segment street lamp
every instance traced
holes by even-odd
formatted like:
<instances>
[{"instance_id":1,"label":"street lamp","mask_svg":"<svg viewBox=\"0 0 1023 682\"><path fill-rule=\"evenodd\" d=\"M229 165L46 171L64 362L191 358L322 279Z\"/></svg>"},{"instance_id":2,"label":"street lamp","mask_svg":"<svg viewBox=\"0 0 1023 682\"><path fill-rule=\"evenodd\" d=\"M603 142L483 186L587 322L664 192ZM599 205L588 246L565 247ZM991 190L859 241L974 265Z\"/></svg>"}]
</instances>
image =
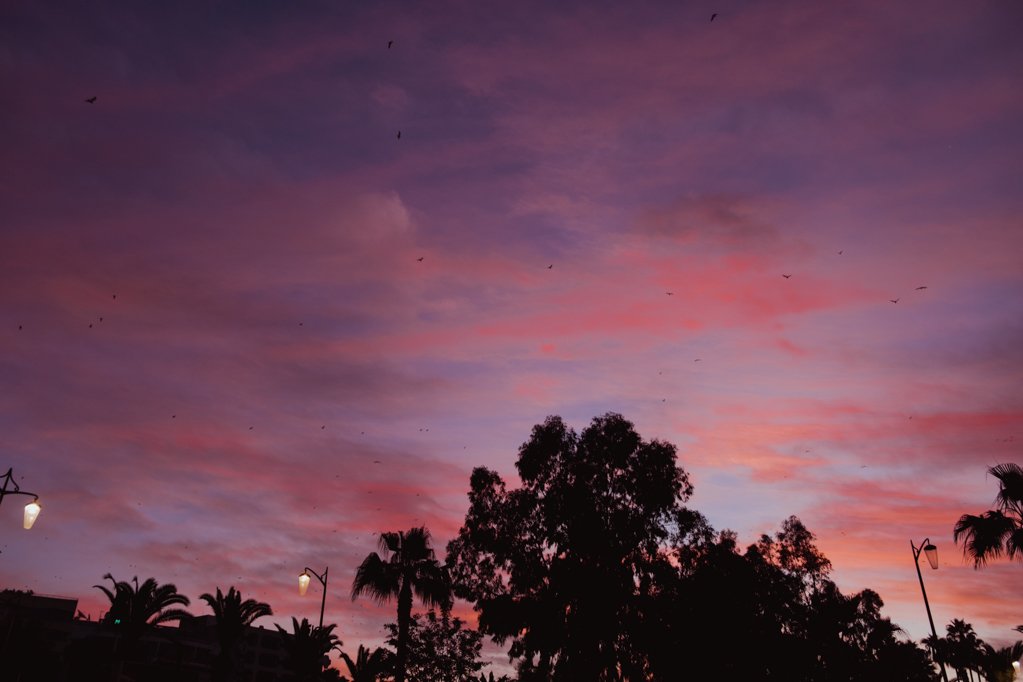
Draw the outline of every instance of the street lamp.
<instances>
[{"instance_id":1,"label":"street lamp","mask_svg":"<svg viewBox=\"0 0 1023 682\"><path fill-rule=\"evenodd\" d=\"M18 494L32 496L34 499L25 506L24 513L23 526L26 530L31 529L41 510L38 495L25 491L21 491L13 476L12 467L2 477L3 484L0 488L0 504L6 495ZM13 485L13 489L8 489L8 485Z\"/></svg>"},{"instance_id":2,"label":"street lamp","mask_svg":"<svg viewBox=\"0 0 1023 682\"><path fill-rule=\"evenodd\" d=\"M305 596L310 580L310 575L317 578L323 587L323 595L321 601L321 607L319 625L322 629L326 594L327 590L327 583L328 567L325 567L322 577L307 566L298 577L299 583L299 592L300 596Z\"/></svg>"},{"instance_id":3,"label":"street lamp","mask_svg":"<svg viewBox=\"0 0 1023 682\"><path fill-rule=\"evenodd\" d=\"M923 597L927 614L935 644L937 645L938 638L935 628L920 569L919 558L921 553L925 554L932 569L936 570L938 566L937 547L930 542L928 537L922 542L920 547L915 546L911 539L911 547ZM942 675L944 682L949 682L943 662L940 666Z\"/></svg>"}]
</instances>

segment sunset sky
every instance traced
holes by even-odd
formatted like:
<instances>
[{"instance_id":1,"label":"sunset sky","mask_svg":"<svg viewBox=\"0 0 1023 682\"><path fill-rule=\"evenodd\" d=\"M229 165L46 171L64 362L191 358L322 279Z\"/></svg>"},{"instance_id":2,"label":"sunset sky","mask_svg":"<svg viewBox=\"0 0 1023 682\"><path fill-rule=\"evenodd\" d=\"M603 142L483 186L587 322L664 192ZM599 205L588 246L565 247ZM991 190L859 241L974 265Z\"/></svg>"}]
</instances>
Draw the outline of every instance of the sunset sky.
<instances>
[{"instance_id":1,"label":"sunset sky","mask_svg":"<svg viewBox=\"0 0 1023 682\"><path fill-rule=\"evenodd\" d=\"M937 626L965 618L991 643L1006 645L1023 619L1023 566L1002 559L977 572L951 541L956 519L991 508L998 485L986 468L1023 458L1023 6L1015 0L968 2L393 2L298 0L294 2L8 3L0 11L2 171L0 190L0 466L41 497L43 512L31 533L20 529L21 498L0 507L0 585L78 598L94 618L104 610L101 575L172 582L205 614L199 594L232 585L273 605L276 622L318 617L320 587L299 599L296 578L304 566L331 568L326 620L337 623L346 651L380 642L395 607L348 599L355 567L375 546L375 533L427 524L440 554L464 519L470 470L484 464L512 479L518 447L547 415L558 414L579 431L605 411L621 412L644 438L672 441L696 489L690 504L747 545L794 513L816 534L843 591L877 590L888 614L917 641L929 633L909 544L928 537L939 546L941 568L923 575Z\"/></svg>"}]
</instances>

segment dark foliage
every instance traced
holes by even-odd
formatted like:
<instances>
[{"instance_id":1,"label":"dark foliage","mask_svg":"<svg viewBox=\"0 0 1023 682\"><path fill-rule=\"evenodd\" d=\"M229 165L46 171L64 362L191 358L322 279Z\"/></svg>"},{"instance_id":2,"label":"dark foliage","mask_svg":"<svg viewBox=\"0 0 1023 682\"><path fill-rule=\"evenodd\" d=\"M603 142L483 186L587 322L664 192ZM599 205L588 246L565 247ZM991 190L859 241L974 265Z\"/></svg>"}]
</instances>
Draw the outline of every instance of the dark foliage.
<instances>
[{"instance_id":1,"label":"dark foliage","mask_svg":"<svg viewBox=\"0 0 1023 682\"><path fill-rule=\"evenodd\" d=\"M418 682L476 682L476 675L486 664L480 660L483 634L466 626L465 621L444 611L439 615L432 609L425 614L416 614L412 616L409 628L407 670L408 679ZM396 647L399 629L396 623L389 623L385 627L389 634L387 644Z\"/></svg>"},{"instance_id":2,"label":"dark foliage","mask_svg":"<svg viewBox=\"0 0 1023 682\"><path fill-rule=\"evenodd\" d=\"M408 642L413 595L428 606L449 607L451 600L450 581L447 574L437 561L430 545L430 532L424 527L416 527L406 531L381 533L379 545L384 557L374 552L367 556L357 569L351 592L352 600L365 593L381 603L394 598L397 602L397 618L396 653L393 665L395 682L405 682Z\"/></svg>"},{"instance_id":3,"label":"dark foliage","mask_svg":"<svg viewBox=\"0 0 1023 682\"><path fill-rule=\"evenodd\" d=\"M322 680L325 669L329 663L329 655L332 650L339 647L343 644L333 632L336 624L330 624L320 627L314 626L305 618L300 622L292 616L292 633L275 624L277 630L289 636L284 639L284 647L289 667L295 675L298 682L310 682Z\"/></svg>"},{"instance_id":4,"label":"dark foliage","mask_svg":"<svg viewBox=\"0 0 1023 682\"><path fill-rule=\"evenodd\" d=\"M386 649L376 648L371 652L360 644L354 660L342 651L341 655L351 676L350 682L378 682L391 672L393 665L393 653Z\"/></svg>"},{"instance_id":5,"label":"dark foliage","mask_svg":"<svg viewBox=\"0 0 1023 682\"><path fill-rule=\"evenodd\" d=\"M204 593L199 597L208 604L214 613L219 649L214 663L213 678L214 682L229 682L234 679L239 663L240 651L246 631L251 624L260 617L272 615L271 605L251 599L242 600L240 592L231 586L225 595L218 586L215 595Z\"/></svg>"},{"instance_id":6,"label":"dark foliage","mask_svg":"<svg viewBox=\"0 0 1023 682\"><path fill-rule=\"evenodd\" d=\"M996 497L996 508L977 515L963 514L954 527L954 539L957 544L962 540L964 556L973 562L976 569L990 561L1005 555L1010 559L1016 558L1023 561L1023 467L1013 463L1004 463L991 468L987 472L999 481L999 491Z\"/></svg>"},{"instance_id":7,"label":"dark foliage","mask_svg":"<svg viewBox=\"0 0 1023 682\"><path fill-rule=\"evenodd\" d=\"M510 491L498 473L478 467L470 477L470 507L458 536L448 546L448 562L457 595L474 603L481 630L499 643L511 641L510 656L517 666L520 680L565 680L624 681L685 679L689 671L702 671L701 678L720 679L812 681L891 680L929 682L938 678L925 650L903 637L898 627L881 615L882 599L870 589L846 597L829 578L831 564L815 546L813 534L794 516L773 537L765 535L743 551L731 531L716 532L700 514L683 506L693 490L687 475L676 463L675 448L664 442L642 440L628 421L614 413L595 418L583 434L577 434L556 417L548 418L520 448L517 464L522 486Z\"/></svg>"}]
</instances>

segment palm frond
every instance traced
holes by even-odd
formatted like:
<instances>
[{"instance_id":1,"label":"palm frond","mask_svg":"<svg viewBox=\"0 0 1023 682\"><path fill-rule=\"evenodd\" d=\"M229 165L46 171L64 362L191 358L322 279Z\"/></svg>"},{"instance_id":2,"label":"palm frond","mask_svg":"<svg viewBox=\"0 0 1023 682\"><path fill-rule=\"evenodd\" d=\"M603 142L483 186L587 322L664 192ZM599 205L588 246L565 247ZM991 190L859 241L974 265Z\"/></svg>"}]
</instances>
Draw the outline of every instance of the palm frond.
<instances>
[{"instance_id":1,"label":"palm frond","mask_svg":"<svg viewBox=\"0 0 1023 682\"><path fill-rule=\"evenodd\" d=\"M1003 463L989 469L989 473L997 478L1001 484L996 499L999 510L1006 511L1013 508L1018 513L1023 505L1023 467L1014 463Z\"/></svg>"},{"instance_id":2,"label":"palm frond","mask_svg":"<svg viewBox=\"0 0 1023 682\"><path fill-rule=\"evenodd\" d=\"M1000 557L1003 553L1003 547L1015 528L1013 520L996 510L990 510L980 515L964 514L955 525L953 535L954 541L958 544L962 538L964 556L974 561L974 567L978 568L983 565L990 559Z\"/></svg>"},{"instance_id":3,"label":"palm frond","mask_svg":"<svg viewBox=\"0 0 1023 682\"><path fill-rule=\"evenodd\" d=\"M403 544L403 533L399 532L382 532L378 540L378 544L381 551L395 553L400 551Z\"/></svg>"},{"instance_id":4,"label":"palm frond","mask_svg":"<svg viewBox=\"0 0 1023 682\"><path fill-rule=\"evenodd\" d=\"M357 569L352 587L351 596L353 601L362 594L366 594L379 603L383 603L397 596L400 586L400 575L393 565L382 560L378 554L373 552L364 559Z\"/></svg>"},{"instance_id":5,"label":"palm frond","mask_svg":"<svg viewBox=\"0 0 1023 682\"><path fill-rule=\"evenodd\" d=\"M425 606L436 606L443 609L451 605L452 595L450 580L447 575L446 571L435 562L421 562L417 567L416 575L412 582L412 587L415 594Z\"/></svg>"},{"instance_id":6,"label":"palm frond","mask_svg":"<svg viewBox=\"0 0 1023 682\"><path fill-rule=\"evenodd\" d=\"M152 625L162 624L173 621L178 621L188 619L193 617L192 614L182 609L168 609L160 612L157 616L148 622Z\"/></svg>"}]
</instances>

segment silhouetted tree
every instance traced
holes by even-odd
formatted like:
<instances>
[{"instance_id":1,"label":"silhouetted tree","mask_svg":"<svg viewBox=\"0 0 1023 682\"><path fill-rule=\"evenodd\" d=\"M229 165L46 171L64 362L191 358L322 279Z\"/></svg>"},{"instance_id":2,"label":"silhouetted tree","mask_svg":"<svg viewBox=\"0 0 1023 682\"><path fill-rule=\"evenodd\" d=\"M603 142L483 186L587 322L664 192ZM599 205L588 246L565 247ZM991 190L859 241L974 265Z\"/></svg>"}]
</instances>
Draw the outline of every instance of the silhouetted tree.
<instances>
[{"instance_id":1,"label":"silhouetted tree","mask_svg":"<svg viewBox=\"0 0 1023 682\"><path fill-rule=\"evenodd\" d=\"M984 653L982 667L983 673L989 682L1010 682L1016 678L1013 666L1013 662L1023 658L1023 641L1017 641L1011 646L995 649L989 645L984 644Z\"/></svg>"},{"instance_id":2,"label":"silhouetted tree","mask_svg":"<svg viewBox=\"0 0 1023 682\"><path fill-rule=\"evenodd\" d=\"M734 531L716 532L700 513L682 506L693 491L686 474L676 463L674 446L657 441L644 442L620 414L600 416L579 436L554 416L534 428L530 440L521 446L516 464L522 486L510 491L496 472L477 467L470 478L469 509L459 534L448 546L448 563L457 595L473 601L481 630L500 644L511 640L509 655L516 664L519 681L639 682L684 679L696 671L706 679L805 682L933 682L938 678L926 652L881 614L883 602L871 589L845 596L830 578L831 563L816 546L814 536L797 517L787 518L775 535L765 535L741 552Z\"/></svg>"},{"instance_id":3,"label":"silhouetted tree","mask_svg":"<svg viewBox=\"0 0 1023 682\"><path fill-rule=\"evenodd\" d=\"M511 678L506 675L502 675L495 678L493 671L488 674L490 675L480 674L477 682L514 682Z\"/></svg>"},{"instance_id":4,"label":"silhouetted tree","mask_svg":"<svg viewBox=\"0 0 1023 682\"><path fill-rule=\"evenodd\" d=\"M936 661L946 664L955 670L957 678L962 681L973 680L974 672L979 676L984 666L988 647L976 634L972 625L960 619L953 619L946 627L946 636L935 639L932 634L923 641L930 646L935 653Z\"/></svg>"},{"instance_id":5,"label":"silhouetted tree","mask_svg":"<svg viewBox=\"0 0 1023 682\"><path fill-rule=\"evenodd\" d=\"M200 599L205 600L213 611L216 621L216 630L219 647L219 651L214 663L213 679L217 682L225 682L234 679L238 661L239 647L249 626L260 617L272 615L272 610L269 604L250 599L242 601L240 593L232 585L225 596L218 586L215 596L208 593L200 594Z\"/></svg>"},{"instance_id":6,"label":"silhouetted tree","mask_svg":"<svg viewBox=\"0 0 1023 682\"><path fill-rule=\"evenodd\" d=\"M119 667L126 661L138 657L139 639L158 625L188 618L192 615L180 608L171 608L177 605L187 606L191 603L187 596L178 593L175 584L160 585L152 576L139 585L137 576L130 581L116 581L109 572L103 578L111 581L113 591L102 585L93 586L102 591L110 602L110 608L100 621L118 632L118 643L114 653L114 664Z\"/></svg>"},{"instance_id":7,"label":"silhouetted tree","mask_svg":"<svg viewBox=\"0 0 1023 682\"><path fill-rule=\"evenodd\" d=\"M475 682L477 674L486 664L480 660L483 634L478 631L464 627L465 621L457 617L452 618L446 610L439 615L432 609L425 614L416 614L412 616L409 628L407 670L408 678L417 682ZM398 626L392 622L385 626L390 636L387 642L393 646L397 644Z\"/></svg>"},{"instance_id":8,"label":"silhouetted tree","mask_svg":"<svg viewBox=\"0 0 1023 682\"><path fill-rule=\"evenodd\" d=\"M1018 558L1023 561L1023 468L1012 462L991 467L988 472L999 480L999 491L996 497L996 508L977 515L963 514L954 527L954 539L957 544L962 538L964 555L974 562L974 567L978 568L990 560L1006 554L1009 559Z\"/></svg>"},{"instance_id":9,"label":"silhouetted tree","mask_svg":"<svg viewBox=\"0 0 1023 682\"><path fill-rule=\"evenodd\" d=\"M343 644L333 631L337 625L331 624L320 627L311 625L307 618L303 618L301 622L292 617L293 629L291 633L278 625L274 626L284 635L283 644L289 667L295 674L298 682L310 682L323 679L324 670L329 664L329 652Z\"/></svg>"},{"instance_id":10,"label":"silhouetted tree","mask_svg":"<svg viewBox=\"0 0 1023 682\"><path fill-rule=\"evenodd\" d=\"M351 659L345 652L341 651L340 655L345 662L351 676L351 682L376 682L391 672L393 653L383 648L376 648L371 652L360 644L357 651L356 660Z\"/></svg>"},{"instance_id":11,"label":"silhouetted tree","mask_svg":"<svg viewBox=\"0 0 1023 682\"><path fill-rule=\"evenodd\" d=\"M458 595L475 603L481 630L500 643L512 639L509 655L518 662L519 679L609 680L645 678L643 643L636 637L644 620L643 606L657 589L654 583L677 515L692 490L687 474L676 465L674 446L660 441L644 442L623 416L611 413L595 418L581 435L566 427L558 416L534 427L530 440L521 446L516 466L523 486L510 492L497 472L480 467L471 474L470 507L457 538L448 544L448 558Z\"/></svg>"},{"instance_id":12,"label":"silhouetted tree","mask_svg":"<svg viewBox=\"0 0 1023 682\"><path fill-rule=\"evenodd\" d=\"M397 624L396 653L394 665L395 682L404 682L406 674L408 635L414 593L424 605L447 607L451 601L451 591L448 576L438 562L430 545L430 533L424 526L403 531L382 533L379 542L380 551L390 555L385 559L375 552L368 555L359 566L353 583L351 596L353 600L364 593L381 603L394 598L397 602Z\"/></svg>"}]
</instances>

